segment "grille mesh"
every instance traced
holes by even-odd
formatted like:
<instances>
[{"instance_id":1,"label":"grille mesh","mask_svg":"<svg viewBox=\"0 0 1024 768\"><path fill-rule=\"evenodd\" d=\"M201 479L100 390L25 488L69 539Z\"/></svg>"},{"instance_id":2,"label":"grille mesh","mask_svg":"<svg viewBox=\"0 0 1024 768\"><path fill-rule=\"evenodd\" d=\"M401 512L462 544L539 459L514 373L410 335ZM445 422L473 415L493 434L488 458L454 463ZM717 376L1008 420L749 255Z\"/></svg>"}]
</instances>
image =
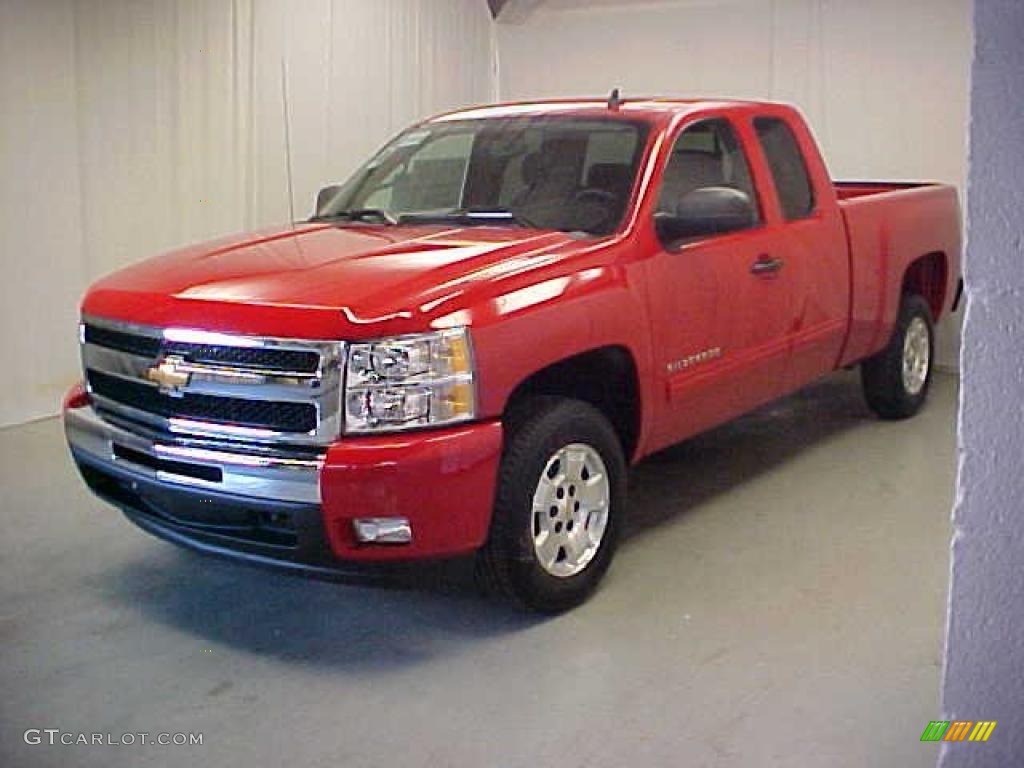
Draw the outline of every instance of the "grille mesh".
<instances>
[{"instance_id":1,"label":"grille mesh","mask_svg":"<svg viewBox=\"0 0 1024 768\"><path fill-rule=\"evenodd\" d=\"M303 433L314 431L317 426L317 412L314 404L233 398L191 393L176 398L163 394L155 386L127 380L95 370L88 370L87 375L91 389L98 395L128 406L166 418L176 417L229 425Z\"/></svg>"},{"instance_id":2,"label":"grille mesh","mask_svg":"<svg viewBox=\"0 0 1024 768\"><path fill-rule=\"evenodd\" d=\"M179 355L191 362L200 363L218 364L266 370L312 373L316 372L319 364L319 356L316 352L284 349L268 349L191 344L176 342L165 342L163 348L166 353Z\"/></svg>"},{"instance_id":3,"label":"grille mesh","mask_svg":"<svg viewBox=\"0 0 1024 768\"><path fill-rule=\"evenodd\" d=\"M160 353L160 339L153 337L132 334L87 324L84 331L84 340L88 343L103 347L136 355L155 358Z\"/></svg>"},{"instance_id":4,"label":"grille mesh","mask_svg":"<svg viewBox=\"0 0 1024 768\"><path fill-rule=\"evenodd\" d=\"M250 347L239 347L197 344L181 342L162 342L159 338L129 333L86 324L84 334L85 342L106 348L155 359L161 352L178 355L190 362L232 366L268 371L316 373L321 358L316 351Z\"/></svg>"}]
</instances>

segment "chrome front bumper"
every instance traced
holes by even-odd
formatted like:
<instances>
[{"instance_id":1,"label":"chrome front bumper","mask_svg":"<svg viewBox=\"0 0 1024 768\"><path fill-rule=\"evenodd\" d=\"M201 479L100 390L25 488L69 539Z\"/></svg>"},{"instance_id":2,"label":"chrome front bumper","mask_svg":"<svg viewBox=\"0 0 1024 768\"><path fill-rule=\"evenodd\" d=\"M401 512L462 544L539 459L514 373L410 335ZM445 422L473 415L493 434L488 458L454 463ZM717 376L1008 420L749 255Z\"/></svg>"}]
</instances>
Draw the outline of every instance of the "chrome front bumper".
<instances>
[{"instance_id":1,"label":"chrome front bumper","mask_svg":"<svg viewBox=\"0 0 1024 768\"><path fill-rule=\"evenodd\" d=\"M323 454L284 455L281 451L256 453L197 444L193 441L151 438L124 429L101 418L90 405L66 410L64 416L65 431L71 450L94 464L169 486L177 486L260 500L315 504L321 502L320 475L324 460Z\"/></svg>"}]
</instances>

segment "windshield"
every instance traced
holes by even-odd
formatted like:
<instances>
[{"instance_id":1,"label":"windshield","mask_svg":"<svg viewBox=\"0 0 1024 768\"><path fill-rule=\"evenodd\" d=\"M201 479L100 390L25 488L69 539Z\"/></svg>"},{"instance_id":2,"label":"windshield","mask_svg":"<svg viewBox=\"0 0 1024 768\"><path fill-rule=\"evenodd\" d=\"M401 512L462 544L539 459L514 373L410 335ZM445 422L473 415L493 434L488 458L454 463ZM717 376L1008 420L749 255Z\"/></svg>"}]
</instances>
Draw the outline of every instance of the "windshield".
<instances>
[{"instance_id":1,"label":"windshield","mask_svg":"<svg viewBox=\"0 0 1024 768\"><path fill-rule=\"evenodd\" d=\"M604 236L618 228L626 210L646 135L645 125L620 119L547 116L446 121L414 127L397 137L368 162L317 212L317 218L365 218L367 213L384 222L451 221L468 224L508 223Z\"/></svg>"}]
</instances>

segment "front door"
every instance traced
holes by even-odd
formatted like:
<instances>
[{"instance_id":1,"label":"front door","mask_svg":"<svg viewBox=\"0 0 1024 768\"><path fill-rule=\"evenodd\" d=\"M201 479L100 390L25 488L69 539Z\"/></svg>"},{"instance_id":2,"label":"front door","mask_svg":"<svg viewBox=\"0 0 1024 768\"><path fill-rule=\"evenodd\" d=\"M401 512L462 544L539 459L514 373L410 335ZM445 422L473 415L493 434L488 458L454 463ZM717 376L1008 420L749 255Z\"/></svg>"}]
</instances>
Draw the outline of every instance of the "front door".
<instances>
[{"instance_id":1,"label":"front door","mask_svg":"<svg viewBox=\"0 0 1024 768\"><path fill-rule=\"evenodd\" d=\"M781 232L765 227L760 200L737 128L725 118L711 118L686 126L675 140L663 174L658 197L658 213L671 216L693 191L710 187L737 190L750 198L754 212L751 220L740 228L671 241L661 234L657 253L649 262L652 327L657 368L664 381L664 406L654 430L658 444L667 445L722 422L786 392L791 286L779 257Z\"/></svg>"}]
</instances>

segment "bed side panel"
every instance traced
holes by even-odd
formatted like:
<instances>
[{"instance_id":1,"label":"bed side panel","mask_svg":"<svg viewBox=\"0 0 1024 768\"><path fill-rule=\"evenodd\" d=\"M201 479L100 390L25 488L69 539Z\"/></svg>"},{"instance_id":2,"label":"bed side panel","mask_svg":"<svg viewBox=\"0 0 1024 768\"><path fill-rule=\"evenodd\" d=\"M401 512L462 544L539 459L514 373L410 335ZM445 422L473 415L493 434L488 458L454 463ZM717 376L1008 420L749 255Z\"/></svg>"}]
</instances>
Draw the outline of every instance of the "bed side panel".
<instances>
[{"instance_id":1,"label":"bed side panel","mask_svg":"<svg viewBox=\"0 0 1024 768\"><path fill-rule=\"evenodd\" d=\"M960 264L960 217L956 191L952 186L928 185L848 198L839 202L846 224L851 260L851 312L849 333L840 361L840 365L848 365L869 356L884 347L891 334L902 293L903 279L910 265L919 258L934 253L942 253L947 266L943 288L942 311L948 311L954 295Z\"/></svg>"}]
</instances>

